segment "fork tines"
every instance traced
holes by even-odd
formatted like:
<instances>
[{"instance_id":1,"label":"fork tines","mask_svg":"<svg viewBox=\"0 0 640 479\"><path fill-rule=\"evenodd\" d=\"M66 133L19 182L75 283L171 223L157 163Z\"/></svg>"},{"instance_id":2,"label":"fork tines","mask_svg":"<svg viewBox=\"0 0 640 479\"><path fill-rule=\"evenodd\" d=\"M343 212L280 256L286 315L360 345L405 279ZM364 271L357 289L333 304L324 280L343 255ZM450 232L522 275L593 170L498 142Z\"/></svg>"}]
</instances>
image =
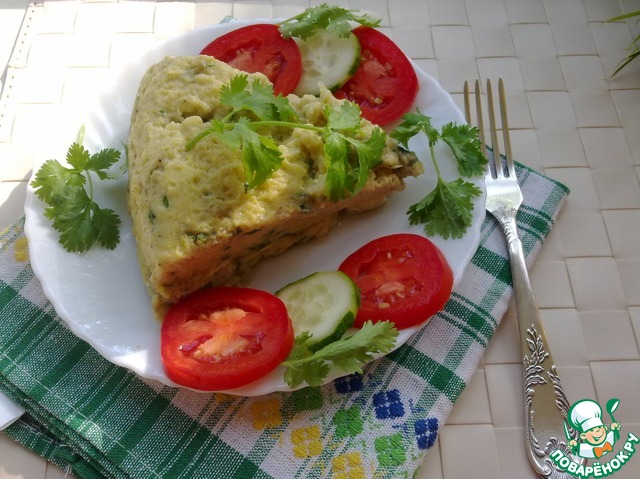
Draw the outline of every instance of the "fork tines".
<instances>
[{"instance_id":1,"label":"fork tines","mask_svg":"<svg viewBox=\"0 0 640 479\"><path fill-rule=\"evenodd\" d=\"M487 102L491 148L494 160L494 164L490 166L493 175L510 177L515 175L509 132L509 127L506 104L504 85L502 78L498 79L498 92L502 132L503 134L504 156L506 159L505 165L502 165L502 158L498 138L498 128L496 122L492 85L489 78L486 83ZM474 88L476 122L479 132L479 139L481 143L483 154L488 157L486 147L483 109L482 104L482 94L480 81L476 78ZM467 81L464 82L464 100L465 116L467 123L471 124L471 111L469 86Z\"/></svg>"}]
</instances>

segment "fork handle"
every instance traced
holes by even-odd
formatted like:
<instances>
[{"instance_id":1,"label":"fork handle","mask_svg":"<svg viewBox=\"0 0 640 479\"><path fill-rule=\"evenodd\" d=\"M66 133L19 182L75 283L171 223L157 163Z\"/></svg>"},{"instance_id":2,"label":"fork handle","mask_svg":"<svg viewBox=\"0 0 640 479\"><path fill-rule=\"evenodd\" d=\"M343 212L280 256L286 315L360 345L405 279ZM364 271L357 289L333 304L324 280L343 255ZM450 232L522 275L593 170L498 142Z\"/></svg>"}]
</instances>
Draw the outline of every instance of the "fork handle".
<instances>
[{"instance_id":1,"label":"fork handle","mask_svg":"<svg viewBox=\"0 0 640 479\"><path fill-rule=\"evenodd\" d=\"M514 298L523 358L524 396L524 426L525 448L529 461L538 475L544 478L570 479L575 476L559 470L550 457L555 450L559 450L573 461L584 464L586 460L572 455L571 449L566 443L572 439L578 440L578 432L569 427L566 418L570 405L566 397L550 351L532 288L521 241L518 235L515 218L515 210L511 214L501 217L500 222L507 240L514 292Z\"/></svg>"}]
</instances>

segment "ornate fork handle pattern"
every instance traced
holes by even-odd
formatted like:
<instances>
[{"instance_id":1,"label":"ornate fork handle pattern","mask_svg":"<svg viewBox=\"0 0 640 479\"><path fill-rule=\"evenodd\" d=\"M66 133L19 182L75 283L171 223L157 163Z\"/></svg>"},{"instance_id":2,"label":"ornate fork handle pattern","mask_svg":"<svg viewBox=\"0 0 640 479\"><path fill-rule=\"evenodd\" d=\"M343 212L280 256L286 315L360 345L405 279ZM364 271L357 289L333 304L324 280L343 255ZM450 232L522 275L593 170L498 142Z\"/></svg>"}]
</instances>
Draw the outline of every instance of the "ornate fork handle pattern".
<instances>
[{"instance_id":1,"label":"ornate fork handle pattern","mask_svg":"<svg viewBox=\"0 0 640 479\"><path fill-rule=\"evenodd\" d=\"M521 242L517 230L515 219L516 209L505 207L492 212L501 226L507 240L515 299L516 314L521 338L521 346L523 358L524 430L526 453L533 468L540 477L554 479L569 479L575 476L558 470L550 458L552 452L559 449L568 457L573 456L567 442L572 439L578 440L578 432L568 427L569 438L563 430L570 404L566 396L550 352L529 278ZM576 462L585 463L584 458L573 458Z\"/></svg>"},{"instance_id":2,"label":"ornate fork handle pattern","mask_svg":"<svg viewBox=\"0 0 640 479\"><path fill-rule=\"evenodd\" d=\"M567 442L578 439L578 432L569 426L566 418L571 405L566 397L552 357L548 345L531 285L522 244L517 230L516 215L522 201L522 194L518 185L511 151L503 83L501 79L499 83L500 105L505 157L500 156L491 85L487 80L487 100L492 146L493 165L489 167L485 178L487 191L486 208L498 221L504 233L507 242L515 301L516 313L520 335L523 364L524 433L526 454L535 472L542 478L567 479L575 477L557 468L550 455L558 450L575 462L584 464L587 460L573 455ZM475 90L476 115L481 144L485 144L479 83L476 79ZM465 83L464 96L466 119L470 124L469 86Z\"/></svg>"},{"instance_id":3,"label":"ornate fork handle pattern","mask_svg":"<svg viewBox=\"0 0 640 479\"><path fill-rule=\"evenodd\" d=\"M506 238L509 249L522 249L522 247L517 230L516 218L517 210L516 208L510 207L502 204L498 204L493 214L501 225Z\"/></svg>"}]
</instances>

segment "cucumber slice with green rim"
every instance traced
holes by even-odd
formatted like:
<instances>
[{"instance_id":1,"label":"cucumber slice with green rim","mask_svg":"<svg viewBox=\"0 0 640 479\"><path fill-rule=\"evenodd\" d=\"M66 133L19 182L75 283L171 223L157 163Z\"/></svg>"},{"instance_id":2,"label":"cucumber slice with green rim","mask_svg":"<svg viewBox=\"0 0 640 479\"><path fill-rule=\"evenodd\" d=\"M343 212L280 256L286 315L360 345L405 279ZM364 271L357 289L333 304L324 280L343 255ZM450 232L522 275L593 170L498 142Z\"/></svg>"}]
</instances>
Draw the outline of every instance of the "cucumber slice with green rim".
<instances>
[{"instance_id":1,"label":"cucumber slice with green rim","mask_svg":"<svg viewBox=\"0 0 640 479\"><path fill-rule=\"evenodd\" d=\"M311 337L306 344L314 351L318 350L330 343L341 338L348 329L352 326L360 304L360 292L354 282L345 274L339 271L323 271L314 273L304 278L289 284L275 293L286 305L296 337L305 332L309 333Z\"/></svg>"},{"instance_id":2,"label":"cucumber slice with green rim","mask_svg":"<svg viewBox=\"0 0 640 479\"><path fill-rule=\"evenodd\" d=\"M331 91L338 89L348 81L355 72L359 64L360 54L360 44L358 39L352 32L346 37L341 37L334 33L325 30L321 30L305 40L295 39L299 46L302 59L302 76L294 92L298 95L309 94L318 95L320 91L319 84L323 85Z\"/></svg>"}]
</instances>

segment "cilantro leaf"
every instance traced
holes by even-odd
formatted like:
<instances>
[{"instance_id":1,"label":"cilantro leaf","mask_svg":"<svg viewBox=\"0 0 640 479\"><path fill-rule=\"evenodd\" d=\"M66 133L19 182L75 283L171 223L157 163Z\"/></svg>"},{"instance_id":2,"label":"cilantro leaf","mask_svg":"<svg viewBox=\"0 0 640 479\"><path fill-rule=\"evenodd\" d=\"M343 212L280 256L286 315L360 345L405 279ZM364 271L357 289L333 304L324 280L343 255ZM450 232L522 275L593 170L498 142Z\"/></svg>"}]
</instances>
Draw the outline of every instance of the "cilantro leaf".
<instances>
[{"instance_id":1,"label":"cilantro leaf","mask_svg":"<svg viewBox=\"0 0 640 479\"><path fill-rule=\"evenodd\" d=\"M100 208L88 195L84 188L75 188L68 191L64 201L45 210L45 216L52 221L52 225L60 234L60 242L69 252L81 252L90 249L94 242L97 241L107 248L112 249L116 246L119 239L118 228L120 224L120 220L113 210Z\"/></svg>"},{"instance_id":2,"label":"cilantro leaf","mask_svg":"<svg viewBox=\"0 0 640 479\"><path fill-rule=\"evenodd\" d=\"M359 191L365 184L368 178L369 171L381 162L381 157L385 144L385 135L381 128L377 127L373 129L370 139L364 140L360 140L356 138L347 137L346 139L354 148L358 158L358 167L354 169L354 173L357 177L355 188L355 192Z\"/></svg>"},{"instance_id":3,"label":"cilantro leaf","mask_svg":"<svg viewBox=\"0 0 640 479\"><path fill-rule=\"evenodd\" d=\"M50 207L45 210L45 216L50 219L55 230L60 233L60 243L70 252L76 252L85 251L90 248L94 241L91 220L92 202L83 188L76 188L68 193L64 201L56 206Z\"/></svg>"},{"instance_id":4,"label":"cilantro leaf","mask_svg":"<svg viewBox=\"0 0 640 479\"><path fill-rule=\"evenodd\" d=\"M292 387L297 386L306 381L312 386L317 386L321 385L322 381L330 372L330 367L326 362L320 359L313 358L314 352L309 349L307 345L307 340L311 337L308 332L304 332L295 338L293 347L287 359L284 363L285 368L284 377L284 381Z\"/></svg>"},{"instance_id":5,"label":"cilantro leaf","mask_svg":"<svg viewBox=\"0 0 640 479\"><path fill-rule=\"evenodd\" d=\"M231 109L223 118L210 121L209 126L186 143L187 152L206 137L211 136L231 149L241 151L247 190L258 187L280 168L283 158L273 135L277 129L292 129L301 128L314 131L320 134L323 140L323 149L325 157L326 179L325 191L331 200L336 201L360 190L367 181L370 170L380 163L387 136L380 127L375 127L367 138L362 129L362 119L359 106L354 103L346 101L324 107L323 112L326 122L324 126L302 123L286 97L275 96L271 86L249 81L247 75L239 75L221 88L221 101Z\"/></svg>"},{"instance_id":6,"label":"cilantro leaf","mask_svg":"<svg viewBox=\"0 0 640 479\"><path fill-rule=\"evenodd\" d=\"M481 194L480 189L472 183L465 181L461 178L448 182L440 180L432 191L419 202L411 206L408 211L410 224L423 224L427 235L440 235L445 239L462 237L467 228L471 225L473 205L472 198Z\"/></svg>"},{"instance_id":7,"label":"cilantro leaf","mask_svg":"<svg viewBox=\"0 0 640 479\"><path fill-rule=\"evenodd\" d=\"M362 372L362 367L375 358L374 354L385 354L391 351L395 345L398 331L392 322L384 321L374 323L368 321L351 336L346 336L329 344L316 352L312 352L306 344L310 337L308 333L304 333L296 338L292 351L287 359L282 363L285 367L284 380L291 388L305 382L311 386L319 386L330 372L331 366L347 373L353 373Z\"/></svg>"},{"instance_id":8,"label":"cilantro leaf","mask_svg":"<svg viewBox=\"0 0 640 479\"><path fill-rule=\"evenodd\" d=\"M465 177L469 177L481 175L485 172L487 161L481 150L481 145L478 136L478 131L477 127L472 127L466 124L461 125L457 125L453 123L448 123L441 128L440 137L444 142L448 144L457 160L459 173Z\"/></svg>"},{"instance_id":9,"label":"cilantro leaf","mask_svg":"<svg viewBox=\"0 0 640 479\"><path fill-rule=\"evenodd\" d=\"M120 152L114 149L106 148L92 155L81 143L84 130L80 129L79 140L71 144L66 154L67 167L56 160L48 160L38 170L31 184L37 197L47 205L44 214L51 222L54 229L60 233L59 241L68 252L82 252L88 250L96 242L109 249L114 249L120 240L119 229L121 222L115 211L107 208L101 208L93 199L92 173L102 180L112 177L108 169L120 160Z\"/></svg>"},{"instance_id":10,"label":"cilantro leaf","mask_svg":"<svg viewBox=\"0 0 640 479\"><path fill-rule=\"evenodd\" d=\"M324 114L326 118L328 128L334 130L345 130L354 131L359 129L361 124L361 112L360 108L356 103L350 102L344 102L337 106L326 105L324 109Z\"/></svg>"},{"instance_id":11,"label":"cilantro leaf","mask_svg":"<svg viewBox=\"0 0 640 479\"><path fill-rule=\"evenodd\" d=\"M410 139L423 131L426 134L429 141L429 145L431 146L436 143L439 135L436 128L432 126L431 118L418 112L416 113L408 113L404 115L401 124L396 127L391 133L391 136L403 146L407 148Z\"/></svg>"},{"instance_id":12,"label":"cilantro leaf","mask_svg":"<svg viewBox=\"0 0 640 479\"><path fill-rule=\"evenodd\" d=\"M343 198L349 193L357 193L367 181L370 170L380 163L387 135L378 127L374 127L369 139L360 139L357 134L360 130L361 124L360 108L357 104L350 102L345 102L336 107L327 105L324 110L327 124L323 134L325 161L327 172L327 192L330 199L334 201Z\"/></svg>"},{"instance_id":13,"label":"cilantro leaf","mask_svg":"<svg viewBox=\"0 0 640 479\"><path fill-rule=\"evenodd\" d=\"M225 121L223 120L214 119L209 122L209 127L198 134L187 142L185 146L185 150L188 151L192 150L196 145L198 143L208 136L215 134L219 135L219 139L228 141L223 141L231 148L240 148L241 144L236 142L234 143L224 135L225 131Z\"/></svg>"},{"instance_id":14,"label":"cilantro leaf","mask_svg":"<svg viewBox=\"0 0 640 479\"><path fill-rule=\"evenodd\" d=\"M280 167L282 160L282 155L273 139L259 134L250 127L250 121L243 117L239 122L234 125L231 131L232 135L238 138L242 146L242 159L246 177L245 181L248 189L252 189L264 183L271 175L275 171Z\"/></svg>"},{"instance_id":15,"label":"cilantro leaf","mask_svg":"<svg viewBox=\"0 0 640 479\"><path fill-rule=\"evenodd\" d=\"M111 177L107 170L120 160L120 152L112 148L105 148L90 156L90 157L84 169L95 172L99 178L103 180Z\"/></svg>"},{"instance_id":16,"label":"cilantro leaf","mask_svg":"<svg viewBox=\"0 0 640 479\"><path fill-rule=\"evenodd\" d=\"M356 10L351 10L323 3L317 6L309 8L302 13L285 20L279 24L281 33L284 38L298 37L304 40L308 38L318 31L323 29L328 31L333 32L342 37L348 36L352 28L350 22L355 22L367 26L375 27L379 26L381 21L368 14L358 14Z\"/></svg>"},{"instance_id":17,"label":"cilantro leaf","mask_svg":"<svg viewBox=\"0 0 640 479\"><path fill-rule=\"evenodd\" d=\"M385 145L385 134L380 128L375 127L369 139L361 140L329 129L325 130L323 137L325 144L324 148L325 164L327 169L326 188L329 198L333 201L344 198L350 193L355 194L363 187L368 178L370 170L380 163L382 151ZM354 155L358 162L351 159Z\"/></svg>"},{"instance_id":18,"label":"cilantro leaf","mask_svg":"<svg viewBox=\"0 0 640 479\"><path fill-rule=\"evenodd\" d=\"M50 204L56 201L60 198L64 198L68 189L83 186L86 180L82 174L74 169L70 169L63 166L59 161L51 159L42 164L31 183L31 185L35 190L36 196L45 203Z\"/></svg>"},{"instance_id":19,"label":"cilantro leaf","mask_svg":"<svg viewBox=\"0 0 640 479\"><path fill-rule=\"evenodd\" d=\"M66 159L67 163L77 171L81 171L86 169L88 164L90 160L90 155L89 151L84 148L79 142L73 142L69 148L66 155Z\"/></svg>"},{"instance_id":20,"label":"cilantro leaf","mask_svg":"<svg viewBox=\"0 0 640 479\"><path fill-rule=\"evenodd\" d=\"M273 85L255 81L250 84L247 75L238 75L232 79L228 85L224 85L221 89L221 103L232 108L232 115L241 111L247 111L252 113L260 120L271 120L294 121L296 116L295 112L289 104L287 99L280 95L274 96Z\"/></svg>"},{"instance_id":21,"label":"cilantro leaf","mask_svg":"<svg viewBox=\"0 0 640 479\"><path fill-rule=\"evenodd\" d=\"M410 139L422 131L427 137L431 156L437 177L437 186L420 201L409 208L407 212L411 224L423 224L427 235L441 235L444 239L462 237L472 222L473 199L481 194L481 190L473 184L461 178L483 175L488 161L482 153L477 128L464 124L448 123L439 130L432 125L431 118L419 112L404 115L401 123L390 135L406 148ZM456 160L458 173L462 176L455 180L448 182L442 178L435 155L434 148L438 141L443 141L448 145Z\"/></svg>"},{"instance_id":22,"label":"cilantro leaf","mask_svg":"<svg viewBox=\"0 0 640 479\"><path fill-rule=\"evenodd\" d=\"M114 249L118 244L120 239L119 228L121 224L121 220L115 211L109 208L101 208L94 202L92 227L97 241L104 247L108 249Z\"/></svg>"},{"instance_id":23,"label":"cilantro leaf","mask_svg":"<svg viewBox=\"0 0 640 479\"><path fill-rule=\"evenodd\" d=\"M324 159L326 170L326 193L330 200L334 201L344 197L344 191L349 187L348 183L349 177L347 168L348 164L347 160L348 152L347 143L343 136L327 131L324 137Z\"/></svg>"},{"instance_id":24,"label":"cilantro leaf","mask_svg":"<svg viewBox=\"0 0 640 479\"><path fill-rule=\"evenodd\" d=\"M213 135L230 149L240 150L245 176L245 188L250 189L258 187L268 179L273 173L279 169L282 162L282 155L276 143L271 137L262 135L255 131L252 127L252 121L245 117L240 117L236 123L224 123L220 121L213 121L211 127L206 131L207 135Z\"/></svg>"}]
</instances>

